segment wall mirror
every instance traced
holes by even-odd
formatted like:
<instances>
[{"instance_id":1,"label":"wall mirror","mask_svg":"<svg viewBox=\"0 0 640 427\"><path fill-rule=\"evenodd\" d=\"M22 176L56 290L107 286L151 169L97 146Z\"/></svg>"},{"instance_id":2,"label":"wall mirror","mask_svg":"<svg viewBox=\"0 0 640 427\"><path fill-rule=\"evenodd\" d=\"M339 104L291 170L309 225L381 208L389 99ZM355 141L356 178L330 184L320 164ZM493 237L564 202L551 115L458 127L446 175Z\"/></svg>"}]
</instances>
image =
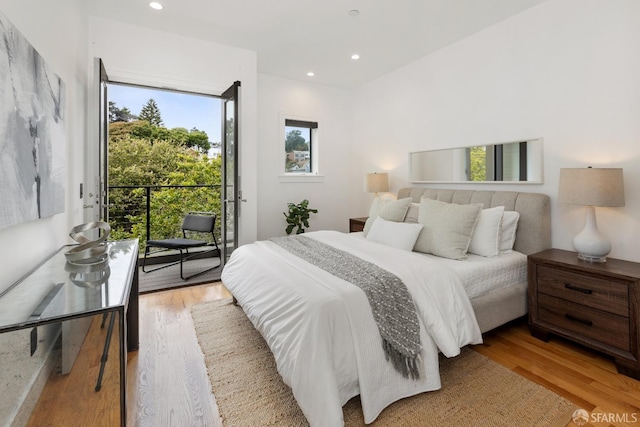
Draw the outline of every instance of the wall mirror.
<instances>
[{"instance_id":1,"label":"wall mirror","mask_svg":"<svg viewBox=\"0 0 640 427\"><path fill-rule=\"evenodd\" d=\"M539 184L543 183L543 171L542 138L484 145L415 152L410 153L410 179L412 183L502 183Z\"/></svg>"}]
</instances>

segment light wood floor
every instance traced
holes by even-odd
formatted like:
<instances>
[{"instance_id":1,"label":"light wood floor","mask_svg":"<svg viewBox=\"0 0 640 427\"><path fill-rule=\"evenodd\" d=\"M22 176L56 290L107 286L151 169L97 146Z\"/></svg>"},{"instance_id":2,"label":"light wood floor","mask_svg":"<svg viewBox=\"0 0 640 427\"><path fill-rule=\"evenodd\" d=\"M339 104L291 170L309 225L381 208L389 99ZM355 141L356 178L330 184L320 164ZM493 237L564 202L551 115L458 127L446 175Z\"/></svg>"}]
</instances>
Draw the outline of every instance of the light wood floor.
<instances>
[{"instance_id":1,"label":"light wood floor","mask_svg":"<svg viewBox=\"0 0 640 427\"><path fill-rule=\"evenodd\" d=\"M140 297L140 350L129 354L128 363L128 426L221 426L215 402L209 391L210 387L200 349L196 339L189 308L195 304L231 296L221 284L210 284L144 295ZM611 426L630 426L640 424L640 382L618 374L611 360L600 354L557 338L545 343L530 336L525 322L519 321L485 335L485 344L473 347L478 352L565 397L601 420L619 420L615 422L596 422L585 425L594 427ZM103 343L105 331L99 328L99 322L95 320L82 351L71 374L64 376L54 376L50 379L30 420L30 426L114 426L118 425L118 370L117 347L113 346L107 366L103 388L98 394L93 391Z\"/></svg>"}]
</instances>

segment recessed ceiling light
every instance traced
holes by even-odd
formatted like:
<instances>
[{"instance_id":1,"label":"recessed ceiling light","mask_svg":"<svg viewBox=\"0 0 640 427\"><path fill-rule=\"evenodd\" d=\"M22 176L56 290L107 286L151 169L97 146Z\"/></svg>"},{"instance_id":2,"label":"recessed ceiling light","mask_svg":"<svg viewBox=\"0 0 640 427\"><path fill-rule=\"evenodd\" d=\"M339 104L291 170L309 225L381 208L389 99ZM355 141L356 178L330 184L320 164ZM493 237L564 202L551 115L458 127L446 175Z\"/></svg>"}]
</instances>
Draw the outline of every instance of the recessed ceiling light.
<instances>
[{"instance_id":1,"label":"recessed ceiling light","mask_svg":"<svg viewBox=\"0 0 640 427\"><path fill-rule=\"evenodd\" d=\"M353 17L357 17L360 13L359 10L355 9L348 11L349 16Z\"/></svg>"},{"instance_id":2,"label":"recessed ceiling light","mask_svg":"<svg viewBox=\"0 0 640 427\"><path fill-rule=\"evenodd\" d=\"M358 54L353 54L352 56L351 54L351 58L352 60L356 60L360 59L360 55Z\"/></svg>"},{"instance_id":3,"label":"recessed ceiling light","mask_svg":"<svg viewBox=\"0 0 640 427\"><path fill-rule=\"evenodd\" d=\"M308 72L307 75L308 77L312 77L316 75L315 74L314 72Z\"/></svg>"},{"instance_id":4,"label":"recessed ceiling light","mask_svg":"<svg viewBox=\"0 0 640 427\"><path fill-rule=\"evenodd\" d=\"M150 2L149 5L152 8L156 10L160 10L164 8L163 7L161 3L157 2Z\"/></svg>"}]
</instances>

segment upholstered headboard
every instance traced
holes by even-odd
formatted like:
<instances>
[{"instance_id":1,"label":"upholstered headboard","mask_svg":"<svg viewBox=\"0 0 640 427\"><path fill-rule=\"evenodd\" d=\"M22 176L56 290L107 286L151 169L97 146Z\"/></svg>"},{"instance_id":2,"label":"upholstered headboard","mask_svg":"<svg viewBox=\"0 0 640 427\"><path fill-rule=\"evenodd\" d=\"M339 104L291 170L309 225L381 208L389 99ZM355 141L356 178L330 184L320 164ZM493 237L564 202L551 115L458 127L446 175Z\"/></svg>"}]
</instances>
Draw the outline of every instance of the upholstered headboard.
<instances>
[{"instance_id":1,"label":"upholstered headboard","mask_svg":"<svg viewBox=\"0 0 640 427\"><path fill-rule=\"evenodd\" d=\"M418 204L422 196L445 202L460 204L482 203L485 208L500 206L505 206L505 210L518 211L520 215L516 235L514 249L527 255L551 248L550 198L545 194L507 191L484 191L422 188L403 188L398 191L398 199L410 197Z\"/></svg>"}]
</instances>

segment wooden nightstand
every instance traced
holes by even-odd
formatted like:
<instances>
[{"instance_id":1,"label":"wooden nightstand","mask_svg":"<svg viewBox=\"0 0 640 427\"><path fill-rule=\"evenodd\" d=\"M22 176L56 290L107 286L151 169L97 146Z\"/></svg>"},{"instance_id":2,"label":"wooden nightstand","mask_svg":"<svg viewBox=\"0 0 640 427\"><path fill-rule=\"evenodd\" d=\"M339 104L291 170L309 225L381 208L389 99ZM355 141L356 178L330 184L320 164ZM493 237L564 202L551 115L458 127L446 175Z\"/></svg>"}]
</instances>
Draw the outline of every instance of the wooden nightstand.
<instances>
[{"instance_id":1,"label":"wooden nightstand","mask_svg":"<svg viewBox=\"0 0 640 427\"><path fill-rule=\"evenodd\" d=\"M640 264L632 262L608 258L606 263L590 263L578 259L575 252L553 249L528 256L528 285L529 327L532 335L547 342L550 332L613 356L619 373L635 378L640 380L640 281Z\"/></svg>"},{"instance_id":2,"label":"wooden nightstand","mask_svg":"<svg viewBox=\"0 0 640 427\"><path fill-rule=\"evenodd\" d=\"M365 223L368 218L369 217L359 217L357 218L350 218L349 221L349 232L358 232L363 231Z\"/></svg>"}]
</instances>

